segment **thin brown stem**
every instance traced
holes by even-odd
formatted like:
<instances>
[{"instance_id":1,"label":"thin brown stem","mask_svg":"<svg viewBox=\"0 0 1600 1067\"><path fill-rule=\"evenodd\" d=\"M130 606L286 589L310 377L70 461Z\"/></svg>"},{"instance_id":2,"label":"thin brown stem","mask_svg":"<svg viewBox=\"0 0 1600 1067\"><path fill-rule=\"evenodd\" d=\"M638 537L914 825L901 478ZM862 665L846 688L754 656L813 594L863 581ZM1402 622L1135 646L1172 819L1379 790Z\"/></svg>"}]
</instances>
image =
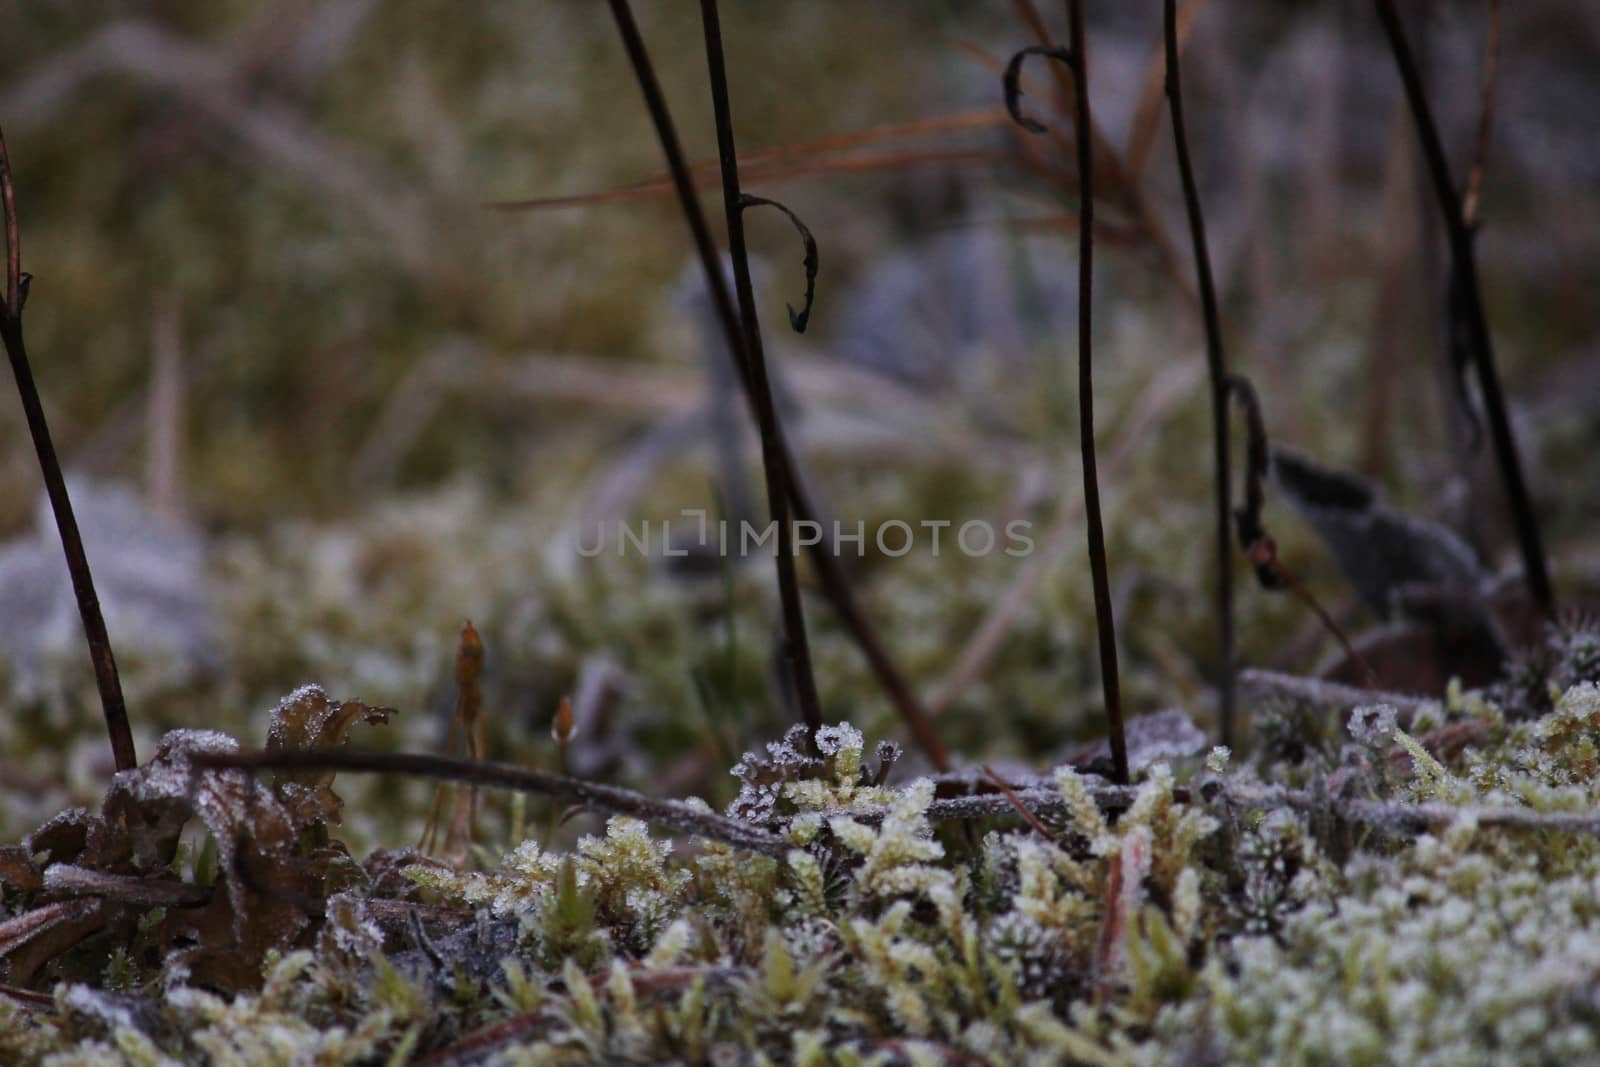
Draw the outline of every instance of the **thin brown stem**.
<instances>
[{"instance_id":1,"label":"thin brown stem","mask_svg":"<svg viewBox=\"0 0 1600 1067\"><path fill-rule=\"evenodd\" d=\"M1233 397L1244 413L1246 424L1246 449L1245 504L1234 512L1236 533L1241 547L1254 568L1261 587L1269 589L1288 588L1312 611L1349 657L1361 667L1372 689L1380 688L1379 678L1368 662L1353 646L1342 629L1311 592L1278 559L1275 539L1266 530L1263 518L1265 499L1264 485L1269 472L1270 449L1259 399L1251 382L1241 375L1228 375L1224 380L1227 395Z\"/></svg>"},{"instance_id":2,"label":"thin brown stem","mask_svg":"<svg viewBox=\"0 0 1600 1067\"><path fill-rule=\"evenodd\" d=\"M1309 813L1326 813L1343 821L1380 828L1393 833L1414 834L1452 825L1469 816L1482 829L1555 832L1591 836L1600 835L1600 810L1542 811L1511 805L1458 806L1441 802L1409 803L1401 801L1338 798L1313 790L1290 789L1283 786L1236 784L1211 793L1180 785L1172 791L1175 802L1189 805L1203 800L1243 811L1266 811L1286 807ZM1057 817L1072 814L1057 788L1032 786L1014 789L1011 797L1001 793L984 793L933 800L925 814L930 821L967 820L1018 814L1014 800L1027 806L1031 811ZM1137 798L1136 788L1089 783L1087 790L1099 809L1110 815L1128 810ZM845 809L838 814L866 824L881 822L889 813L888 807Z\"/></svg>"},{"instance_id":3,"label":"thin brown stem","mask_svg":"<svg viewBox=\"0 0 1600 1067\"><path fill-rule=\"evenodd\" d=\"M346 750L283 750L195 755L193 765L200 768L239 768L253 770L304 769L414 775L439 780L544 795L607 812L628 815L684 833L726 843L733 847L782 857L793 847L785 838L750 823L719 815L703 807L672 800L657 799L626 789L513 765L423 754Z\"/></svg>"},{"instance_id":4,"label":"thin brown stem","mask_svg":"<svg viewBox=\"0 0 1600 1067\"><path fill-rule=\"evenodd\" d=\"M610 7L658 137L683 214L691 232L713 304L742 387L753 412L759 407L757 391L750 375L739 316L718 257L706 215L696 195L695 181L628 0L610 0ZM947 750L930 717L857 602L837 559L824 543L809 544L810 557L823 593L861 649L873 673L935 769L948 770L950 763ZM780 423L777 427L776 443L795 516L801 522L816 522L816 512L806 492Z\"/></svg>"},{"instance_id":5,"label":"thin brown stem","mask_svg":"<svg viewBox=\"0 0 1600 1067\"><path fill-rule=\"evenodd\" d=\"M0 996L4 996L26 1007L53 1010L55 1005L55 997L50 994L42 993L11 986L0 985Z\"/></svg>"},{"instance_id":6,"label":"thin brown stem","mask_svg":"<svg viewBox=\"0 0 1600 1067\"><path fill-rule=\"evenodd\" d=\"M20 229L8 153L0 132L0 203L3 207L7 243L5 301L0 307L0 335L10 360L54 518L57 525L86 638L116 767L120 771L135 768L137 760L115 659L80 534L25 347L22 313L27 297L27 277L21 272Z\"/></svg>"},{"instance_id":7,"label":"thin brown stem","mask_svg":"<svg viewBox=\"0 0 1600 1067\"><path fill-rule=\"evenodd\" d=\"M1089 98L1089 69L1082 0L1069 0L1071 68L1075 78L1075 135L1079 190L1079 299L1078 314L1080 435L1089 556L1095 603L1101 673L1110 747L1117 781L1125 784L1130 778L1122 714L1116 640L1096 464L1092 370L1093 225L1094 211L1092 141Z\"/></svg>"},{"instance_id":8,"label":"thin brown stem","mask_svg":"<svg viewBox=\"0 0 1600 1067\"><path fill-rule=\"evenodd\" d=\"M1235 708L1234 653L1233 562L1230 528L1231 479L1227 417L1227 368L1204 220L1186 134L1180 76L1180 42L1175 0L1165 0L1164 10L1166 66L1166 92L1170 106L1173 134L1192 240L1205 331L1207 364L1211 387L1213 435L1217 570L1217 615L1219 643L1217 674L1220 734L1223 745L1232 745Z\"/></svg>"},{"instance_id":9,"label":"thin brown stem","mask_svg":"<svg viewBox=\"0 0 1600 1067\"><path fill-rule=\"evenodd\" d=\"M150 878L119 874L63 863L57 863L46 868L44 875L44 889L47 893L68 898L93 897L141 907L158 908L185 908L202 906L211 899L213 890L210 886L159 878Z\"/></svg>"},{"instance_id":10,"label":"thin brown stem","mask_svg":"<svg viewBox=\"0 0 1600 1067\"><path fill-rule=\"evenodd\" d=\"M1059 840L1018 796L1014 790L990 767L986 763L982 769L987 778L1006 798L1015 810L1034 831L1051 843L1059 845Z\"/></svg>"},{"instance_id":11,"label":"thin brown stem","mask_svg":"<svg viewBox=\"0 0 1600 1067\"><path fill-rule=\"evenodd\" d=\"M1269 572L1279 584L1289 588L1314 614L1323 626L1334 638L1348 657L1361 668L1370 688L1375 690L1382 688L1380 678L1369 662L1353 645L1342 629L1314 595L1277 557L1275 542L1268 536L1250 546L1250 558L1256 566Z\"/></svg>"},{"instance_id":12,"label":"thin brown stem","mask_svg":"<svg viewBox=\"0 0 1600 1067\"><path fill-rule=\"evenodd\" d=\"M745 362L754 395L771 519L776 525L778 583L783 617L782 653L803 721L813 735L823 724L806 631L793 550L793 531L790 525L790 475L780 459L779 430L766 365L748 258L743 221L744 204L739 182L738 165L717 0L701 0L701 12L721 168L726 226L743 336Z\"/></svg>"},{"instance_id":13,"label":"thin brown stem","mask_svg":"<svg viewBox=\"0 0 1600 1067\"><path fill-rule=\"evenodd\" d=\"M1094 432L1092 377L1092 301L1094 206L1092 145L1094 140L1089 107L1086 48L1081 0L1069 0L1070 38L1066 48L1043 44L1020 50L1007 65L1002 78L1006 106L1016 124L1034 135L1046 132L1045 125L1022 114L1019 107L1021 65L1030 54L1054 60L1071 71L1079 202L1079 289L1078 314L1080 447L1082 460L1089 559L1094 593L1102 683L1114 772L1120 782L1129 781L1113 617L1098 484ZM1040 23L1040 38L1047 38Z\"/></svg>"},{"instance_id":14,"label":"thin brown stem","mask_svg":"<svg viewBox=\"0 0 1600 1067\"><path fill-rule=\"evenodd\" d=\"M1543 614L1553 618L1555 605L1541 533L1524 477L1517 446L1511 428L1483 306L1472 232L1466 222L1431 107L1394 0L1375 0L1377 11L1398 68L1443 219L1452 260L1452 308L1467 339L1468 353L1476 370L1494 451L1517 533L1525 578L1532 598Z\"/></svg>"},{"instance_id":15,"label":"thin brown stem","mask_svg":"<svg viewBox=\"0 0 1600 1067\"><path fill-rule=\"evenodd\" d=\"M20 317L24 300L22 289L22 280L20 246L20 229L8 153L2 131L0 131L0 207L3 211L6 248L6 270L4 303L0 305L0 316L8 319L14 316Z\"/></svg>"},{"instance_id":16,"label":"thin brown stem","mask_svg":"<svg viewBox=\"0 0 1600 1067\"><path fill-rule=\"evenodd\" d=\"M1488 0L1488 23L1482 64L1479 119L1476 131L1473 158L1463 198L1462 212L1465 225L1470 229L1475 229L1479 223L1481 190L1492 129L1496 91L1501 37L1501 0Z\"/></svg>"}]
</instances>

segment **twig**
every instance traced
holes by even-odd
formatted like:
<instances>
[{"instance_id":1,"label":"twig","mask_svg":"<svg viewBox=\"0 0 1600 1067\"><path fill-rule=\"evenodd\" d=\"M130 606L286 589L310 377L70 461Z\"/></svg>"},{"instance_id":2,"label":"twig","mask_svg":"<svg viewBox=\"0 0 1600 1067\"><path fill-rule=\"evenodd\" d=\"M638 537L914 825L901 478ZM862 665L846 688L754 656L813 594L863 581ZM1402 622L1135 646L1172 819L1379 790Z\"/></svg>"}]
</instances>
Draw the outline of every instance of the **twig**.
<instances>
[{"instance_id":1,"label":"twig","mask_svg":"<svg viewBox=\"0 0 1600 1067\"><path fill-rule=\"evenodd\" d=\"M1068 47L1034 46L1019 51L1007 65L1003 80L1006 108L1020 127L1035 135L1046 132L1046 126L1021 114L1019 107L1021 64L1027 56L1036 54L1058 61L1072 72L1079 203L1079 291L1078 308L1080 449L1082 462L1089 559L1094 595L1102 684L1112 758L1117 779L1125 784L1129 775L1120 699L1120 685L1096 466L1093 407L1091 326L1094 210L1092 141L1089 111L1086 47L1081 0L1069 0L1070 34Z\"/></svg>"},{"instance_id":2,"label":"twig","mask_svg":"<svg viewBox=\"0 0 1600 1067\"><path fill-rule=\"evenodd\" d=\"M84 905L65 902L57 902L23 913L0 924L0 957L56 922L82 914L85 909Z\"/></svg>"},{"instance_id":3,"label":"twig","mask_svg":"<svg viewBox=\"0 0 1600 1067\"><path fill-rule=\"evenodd\" d=\"M741 157L743 179L768 185L805 177L868 174L938 165L947 169L958 165L1007 162L1004 152L991 148L940 148L863 151L812 158L787 159L787 154L808 147L801 143ZM646 200L675 192L676 182L670 178L652 178L591 192L506 200L486 200L480 205L488 210L510 212L593 206ZM713 187L717 179L695 174L693 180L696 188Z\"/></svg>"},{"instance_id":4,"label":"twig","mask_svg":"<svg viewBox=\"0 0 1600 1067\"><path fill-rule=\"evenodd\" d=\"M1206 339L1207 363L1211 386L1216 511L1217 601L1219 644L1217 678L1221 743L1232 745L1235 708L1234 657L1233 563L1230 530L1231 477L1227 415L1227 368L1203 215L1187 141L1180 80L1179 39L1175 0L1164 0L1164 29L1166 60L1166 91L1170 106L1173 134L1192 240Z\"/></svg>"},{"instance_id":5,"label":"twig","mask_svg":"<svg viewBox=\"0 0 1600 1067\"><path fill-rule=\"evenodd\" d=\"M754 396L771 519L776 525L776 563L783 620L782 652L802 719L813 736L823 723L810 654L793 551L789 489L794 471L786 471L780 457L779 430L766 364L747 253L743 221L743 206L717 0L701 0L701 12L721 168L727 236L742 327L744 360Z\"/></svg>"},{"instance_id":6,"label":"twig","mask_svg":"<svg viewBox=\"0 0 1600 1067\"><path fill-rule=\"evenodd\" d=\"M1600 836L1600 810L1543 812L1521 807L1476 805L1459 807L1437 802L1419 804L1371 799L1339 799L1317 792L1273 786L1225 786L1215 792L1206 791L1203 799L1215 803L1226 803L1240 809L1262 811L1285 807L1308 812L1329 812L1342 820L1408 833L1446 827L1469 817L1485 828L1564 832ZM1069 807L1055 788L1034 786L1005 793L993 793L934 800L924 814L932 821L964 820L1017 814L1018 801L1036 813L1070 817ZM1106 814L1118 814L1131 808L1138 790L1131 786L1091 785L1087 788L1096 805ZM876 806L848 810L838 813L868 825L882 821L889 813L888 807ZM1189 787L1177 787L1172 795L1181 804L1201 801L1201 793Z\"/></svg>"},{"instance_id":7,"label":"twig","mask_svg":"<svg viewBox=\"0 0 1600 1067\"><path fill-rule=\"evenodd\" d=\"M1015 810L1029 825L1037 833L1049 841L1059 844L1058 840L1019 797L1016 793L992 768L985 764L982 768L985 775L1007 799Z\"/></svg>"},{"instance_id":8,"label":"twig","mask_svg":"<svg viewBox=\"0 0 1600 1067\"><path fill-rule=\"evenodd\" d=\"M15 201L15 194L3 132L0 130L0 207L3 211L6 248L5 299L0 305L0 317L7 319L20 316L26 296L20 262L20 228Z\"/></svg>"},{"instance_id":9,"label":"twig","mask_svg":"<svg viewBox=\"0 0 1600 1067\"><path fill-rule=\"evenodd\" d=\"M1275 541L1266 537L1251 545L1249 558L1257 568L1271 573L1279 585L1289 588L1316 616L1323 626L1337 641L1347 656L1359 665L1372 689L1382 688L1380 678L1368 660L1356 649L1342 629L1320 602L1277 557Z\"/></svg>"},{"instance_id":10,"label":"twig","mask_svg":"<svg viewBox=\"0 0 1600 1067\"><path fill-rule=\"evenodd\" d=\"M415 945L425 956L433 967L436 974L447 974L451 969L428 935L419 911L413 907L407 910L407 929Z\"/></svg>"},{"instance_id":11,"label":"twig","mask_svg":"<svg viewBox=\"0 0 1600 1067\"><path fill-rule=\"evenodd\" d=\"M1093 166L1089 98L1089 69L1082 0L1068 0L1070 23L1069 48L1072 55L1071 69L1075 77L1075 138L1080 200L1078 341L1079 345L1079 421L1089 556L1094 594L1102 681L1109 738L1116 780L1124 784L1130 779L1122 715L1116 639L1096 467L1092 373L1093 221Z\"/></svg>"},{"instance_id":12,"label":"twig","mask_svg":"<svg viewBox=\"0 0 1600 1067\"><path fill-rule=\"evenodd\" d=\"M7 249L5 299L0 308L0 335L9 357L62 545L82 622L117 770L129 770L138 765L113 651L78 528L25 347L22 319L30 279L21 272L20 231L8 155L3 136L0 132L0 202L3 206Z\"/></svg>"},{"instance_id":13,"label":"twig","mask_svg":"<svg viewBox=\"0 0 1600 1067\"><path fill-rule=\"evenodd\" d=\"M378 897L370 897L363 900L362 907L366 915L375 921L397 930L409 928L412 914L416 914L426 921L437 925L462 926L476 921L476 912L463 908L456 908L440 905L418 904L407 900Z\"/></svg>"},{"instance_id":14,"label":"twig","mask_svg":"<svg viewBox=\"0 0 1600 1067\"><path fill-rule=\"evenodd\" d=\"M540 1008L531 1012L521 1013L479 1029L451 1044L415 1060L415 1067L451 1067L456 1064L481 1062L488 1053L537 1029L541 1024L553 1021L553 1015L548 1009Z\"/></svg>"},{"instance_id":15,"label":"twig","mask_svg":"<svg viewBox=\"0 0 1600 1067\"><path fill-rule=\"evenodd\" d=\"M706 283L747 398L753 410L758 406L757 391L748 369L739 317L715 248L706 216L696 196L694 178L627 0L610 0L610 7L655 128L706 279ZM924 708L857 603L837 560L820 542L809 546L811 559L824 594L854 638L878 680L915 739L936 768L943 771L951 766L947 749ZM777 439L780 459L796 516L801 521L815 521L816 512L803 488L792 453L778 426Z\"/></svg>"},{"instance_id":16,"label":"twig","mask_svg":"<svg viewBox=\"0 0 1600 1067\"><path fill-rule=\"evenodd\" d=\"M1155 142L1161 101L1167 90L1167 56L1170 50L1164 32L1163 39L1147 62L1138 100L1129 127L1130 131L1123 155L1125 167L1131 180L1137 183L1142 181ZM1180 56L1187 45L1205 0L1184 0L1177 14L1177 51Z\"/></svg>"},{"instance_id":17,"label":"twig","mask_svg":"<svg viewBox=\"0 0 1600 1067\"><path fill-rule=\"evenodd\" d=\"M1566 832L1588 835L1600 835L1600 811L1568 811L1542 812L1524 808L1480 806L1457 807L1437 802L1415 804L1370 800L1342 800L1331 805L1335 815L1348 821L1383 827L1398 832L1415 832L1449 826L1463 819L1474 819L1480 827L1490 828ZM1319 798L1301 793L1284 793L1283 800L1291 806L1308 811L1318 810L1325 802ZM1271 799L1264 797L1254 803L1270 805Z\"/></svg>"},{"instance_id":18,"label":"twig","mask_svg":"<svg viewBox=\"0 0 1600 1067\"><path fill-rule=\"evenodd\" d=\"M54 1009L55 1000L53 995L6 985L0 985L0 995L11 999L25 1006L35 1008Z\"/></svg>"},{"instance_id":19,"label":"twig","mask_svg":"<svg viewBox=\"0 0 1600 1067\"><path fill-rule=\"evenodd\" d=\"M0 959L5 959L10 983L27 987L40 969L106 927L121 911L103 906L102 901L91 897L48 904L0 925Z\"/></svg>"},{"instance_id":20,"label":"twig","mask_svg":"<svg viewBox=\"0 0 1600 1067\"><path fill-rule=\"evenodd\" d=\"M66 897L95 897L145 907L183 908L203 905L211 899L213 891L210 886L177 881L114 874L90 868L58 863L45 869L43 887L46 892Z\"/></svg>"},{"instance_id":21,"label":"twig","mask_svg":"<svg viewBox=\"0 0 1600 1067\"><path fill-rule=\"evenodd\" d=\"M1501 0L1489 0L1488 23L1482 64L1479 120L1476 132L1474 152L1462 204L1463 221L1469 230L1475 230L1479 223L1479 208L1481 191L1493 121L1501 37Z\"/></svg>"},{"instance_id":22,"label":"twig","mask_svg":"<svg viewBox=\"0 0 1600 1067\"><path fill-rule=\"evenodd\" d=\"M1194 299L1195 295L1162 222L1153 210L1136 177L1132 175L1109 139L1095 122L1091 112L1086 132L1092 140L1094 157L1116 200L1127 211L1150 242L1164 270L1188 299ZM1012 6L1015 14L1034 35L1038 44L1049 47L1054 45L1047 26L1032 0L1013 0ZM1072 75L1061 66L1054 69L1058 96L1058 108L1064 112L1067 100L1076 92Z\"/></svg>"},{"instance_id":23,"label":"twig","mask_svg":"<svg viewBox=\"0 0 1600 1067\"><path fill-rule=\"evenodd\" d=\"M1395 692L1374 691L1322 680L1257 669L1247 669L1240 672L1239 687L1248 702L1255 703L1274 698L1291 698L1346 711L1379 703L1392 705L1407 716L1428 702L1424 698Z\"/></svg>"},{"instance_id":24,"label":"twig","mask_svg":"<svg viewBox=\"0 0 1600 1067\"><path fill-rule=\"evenodd\" d=\"M53 902L27 912L0 924L0 958L5 958L18 949L59 926L86 918L98 910L100 906L97 902L84 900Z\"/></svg>"},{"instance_id":25,"label":"twig","mask_svg":"<svg viewBox=\"0 0 1600 1067\"><path fill-rule=\"evenodd\" d=\"M520 791L548 796L618 814L627 815L699 837L720 841L736 848L782 857L793 847L785 838L753 825L678 801L655 799L630 790L502 763L483 762L417 753L317 750L303 751L216 753L195 756L192 762L197 768L304 769L416 775L440 780Z\"/></svg>"},{"instance_id":26,"label":"twig","mask_svg":"<svg viewBox=\"0 0 1600 1067\"><path fill-rule=\"evenodd\" d=\"M1375 0L1377 11L1395 59L1422 146L1424 157L1442 214L1452 259L1452 314L1457 315L1468 342L1469 353L1477 373L1497 461L1517 533L1525 577L1533 600L1545 616L1554 617L1555 605L1542 538L1524 478L1517 446L1511 429L1482 302L1472 233L1465 219L1419 71L1393 0Z\"/></svg>"}]
</instances>

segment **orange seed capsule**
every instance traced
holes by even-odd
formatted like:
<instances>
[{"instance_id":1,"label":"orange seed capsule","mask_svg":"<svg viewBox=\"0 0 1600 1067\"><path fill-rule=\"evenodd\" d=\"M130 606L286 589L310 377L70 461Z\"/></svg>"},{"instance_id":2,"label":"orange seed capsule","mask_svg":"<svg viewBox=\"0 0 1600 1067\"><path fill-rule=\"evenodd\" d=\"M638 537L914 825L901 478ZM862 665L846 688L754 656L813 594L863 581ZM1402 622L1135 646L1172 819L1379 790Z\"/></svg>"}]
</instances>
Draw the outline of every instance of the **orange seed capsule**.
<instances>
[{"instance_id":1,"label":"orange seed capsule","mask_svg":"<svg viewBox=\"0 0 1600 1067\"><path fill-rule=\"evenodd\" d=\"M552 736L558 744L564 746L571 740L575 727L575 722L570 700L566 697L562 697L552 724Z\"/></svg>"},{"instance_id":2,"label":"orange seed capsule","mask_svg":"<svg viewBox=\"0 0 1600 1067\"><path fill-rule=\"evenodd\" d=\"M476 681L482 669L484 658L484 649L481 638L469 619L464 624L460 637L455 662L455 679L459 687Z\"/></svg>"}]
</instances>

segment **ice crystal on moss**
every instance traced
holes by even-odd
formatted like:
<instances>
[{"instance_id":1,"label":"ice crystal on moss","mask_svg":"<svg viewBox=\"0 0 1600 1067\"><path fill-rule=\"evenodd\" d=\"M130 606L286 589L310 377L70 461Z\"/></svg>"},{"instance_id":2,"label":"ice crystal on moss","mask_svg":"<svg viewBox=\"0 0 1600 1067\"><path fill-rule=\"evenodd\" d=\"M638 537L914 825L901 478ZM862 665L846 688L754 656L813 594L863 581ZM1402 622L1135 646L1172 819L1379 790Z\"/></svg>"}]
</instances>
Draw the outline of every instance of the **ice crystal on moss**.
<instances>
[{"instance_id":1,"label":"ice crystal on moss","mask_svg":"<svg viewBox=\"0 0 1600 1067\"><path fill-rule=\"evenodd\" d=\"M1397 727L1396 708L1387 704L1357 707L1351 714L1348 728L1351 736L1357 741L1368 746L1383 746L1389 744Z\"/></svg>"},{"instance_id":2,"label":"ice crystal on moss","mask_svg":"<svg viewBox=\"0 0 1600 1067\"><path fill-rule=\"evenodd\" d=\"M882 742L876 749L877 768L869 769L864 758L865 740L860 730L847 723L819 727L815 736L816 757L807 752L806 730L802 725L791 729L781 741L769 742L765 758L748 752L731 772L743 782L740 793L728 810L732 816L765 823L780 815L824 811L889 802L890 792L882 784L901 753L897 745Z\"/></svg>"},{"instance_id":3,"label":"ice crystal on moss","mask_svg":"<svg viewBox=\"0 0 1600 1067\"><path fill-rule=\"evenodd\" d=\"M925 813L933 798L933 783L926 779L920 779L898 791L881 826L869 827L848 817L835 817L828 822L835 838L848 849L860 855L862 861L855 874L855 883L866 897L889 897L920 893L926 894L935 888L950 885L951 873L932 864L945 856L943 846L933 838Z\"/></svg>"}]
</instances>

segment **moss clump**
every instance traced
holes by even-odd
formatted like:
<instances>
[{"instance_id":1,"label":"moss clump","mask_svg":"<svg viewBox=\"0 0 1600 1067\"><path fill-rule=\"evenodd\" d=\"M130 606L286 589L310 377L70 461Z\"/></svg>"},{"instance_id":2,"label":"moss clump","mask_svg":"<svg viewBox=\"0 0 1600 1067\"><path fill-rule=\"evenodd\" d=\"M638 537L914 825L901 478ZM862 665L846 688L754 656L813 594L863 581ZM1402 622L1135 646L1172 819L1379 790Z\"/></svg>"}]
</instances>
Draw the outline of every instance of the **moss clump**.
<instances>
[{"instance_id":1,"label":"moss clump","mask_svg":"<svg viewBox=\"0 0 1600 1067\"><path fill-rule=\"evenodd\" d=\"M730 809L793 844L781 859L699 839L680 849L624 816L563 852L530 839L480 870L377 855L300 930L283 934L256 979L225 995L174 959L137 974L112 950L101 980L59 980L52 1010L3 1002L5 1051L20 1063L396 1063L441 1050L507 1064L606 1062L935 1063L968 1056L992 1062L1173 1063L1199 1056L1233 1064L1583 1062L1600 1055L1592 976L1600 972L1600 849L1586 828L1504 828L1495 811L1592 811L1600 806L1592 763L1600 728L1600 687L1589 681L1566 690L1543 717L1507 716L1481 693L1411 710L1404 730L1392 710L1358 713L1317 789L1284 789L1305 779L1305 767L1263 760L1230 773L1223 751L1196 765L1152 765L1127 792L1066 766L1017 788L1027 821L999 806L965 828L945 820L971 787L953 779L884 782L893 758L848 724L824 729L811 750L798 733L746 757L735 773L762 801L741 796ZM1472 722L1480 745L1446 752L1436 741L1442 728ZM1454 806L1460 815L1414 824L1417 801ZM38 906L36 893L7 891L12 913Z\"/></svg>"}]
</instances>

